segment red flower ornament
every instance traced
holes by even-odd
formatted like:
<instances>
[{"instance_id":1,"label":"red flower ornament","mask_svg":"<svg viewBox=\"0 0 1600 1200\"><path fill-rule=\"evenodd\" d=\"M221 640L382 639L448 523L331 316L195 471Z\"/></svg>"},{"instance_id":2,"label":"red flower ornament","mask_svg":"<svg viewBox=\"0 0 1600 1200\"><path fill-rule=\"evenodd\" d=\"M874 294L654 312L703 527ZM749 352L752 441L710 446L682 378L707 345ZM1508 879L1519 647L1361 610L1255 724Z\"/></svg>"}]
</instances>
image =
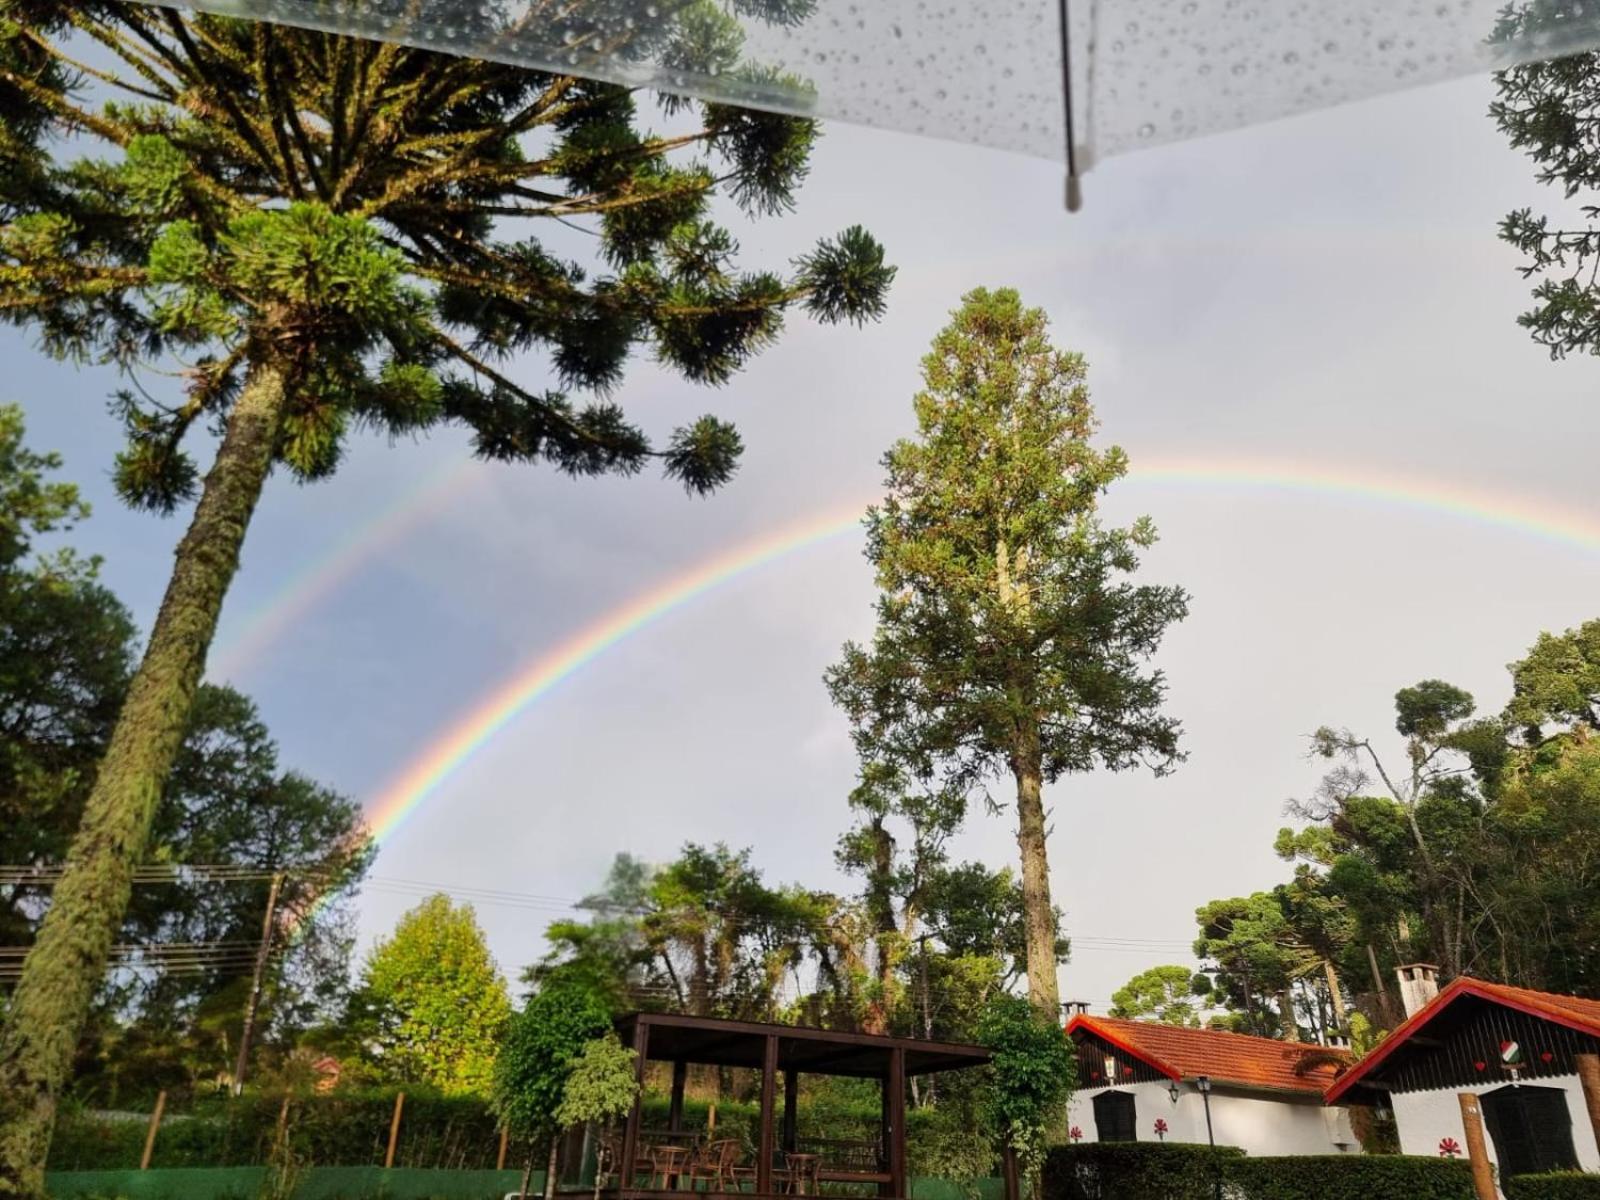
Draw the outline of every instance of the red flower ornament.
<instances>
[{"instance_id":1,"label":"red flower ornament","mask_svg":"<svg viewBox=\"0 0 1600 1200\"><path fill-rule=\"evenodd\" d=\"M1440 1140L1438 1148L1440 1157L1456 1158L1461 1152L1461 1147L1453 1137L1446 1136Z\"/></svg>"},{"instance_id":2,"label":"red flower ornament","mask_svg":"<svg viewBox=\"0 0 1600 1200\"><path fill-rule=\"evenodd\" d=\"M1083 1135L1080 1127L1072 1126L1069 1133L1071 1140L1075 1143L1080 1141Z\"/></svg>"},{"instance_id":3,"label":"red flower ornament","mask_svg":"<svg viewBox=\"0 0 1600 1200\"><path fill-rule=\"evenodd\" d=\"M1546 1050L1540 1054L1540 1058L1543 1063L1548 1064L1552 1062L1554 1057L1553 1052Z\"/></svg>"},{"instance_id":4,"label":"red flower ornament","mask_svg":"<svg viewBox=\"0 0 1600 1200\"><path fill-rule=\"evenodd\" d=\"M1485 1061L1481 1060L1478 1060L1473 1063L1475 1071L1481 1072L1485 1070L1487 1065Z\"/></svg>"},{"instance_id":5,"label":"red flower ornament","mask_svg":"<svg viewBox=\"0 0 1600 1200\"><path fill-rule=\"evenodd\" d=\"M1164 1141L1165 1134L1167 1133L1169 1128L1166 1122L1163 1118L1157 1118L1154 1123L1154 1130L1159 1140Z\"/></svg>"},{"instance_id":6,"label":"red flower ornament","mask_svg":"<svg viewBox=\"0 0 1600 1200\"><path fill-rule=\"evenodd\" d=\"M1124 1076L1130 1076L1134 1074L1134 1068L1130 1065L1125 1065L1123 1068L1123 1072Z\"/></svg>"}]
</instances>

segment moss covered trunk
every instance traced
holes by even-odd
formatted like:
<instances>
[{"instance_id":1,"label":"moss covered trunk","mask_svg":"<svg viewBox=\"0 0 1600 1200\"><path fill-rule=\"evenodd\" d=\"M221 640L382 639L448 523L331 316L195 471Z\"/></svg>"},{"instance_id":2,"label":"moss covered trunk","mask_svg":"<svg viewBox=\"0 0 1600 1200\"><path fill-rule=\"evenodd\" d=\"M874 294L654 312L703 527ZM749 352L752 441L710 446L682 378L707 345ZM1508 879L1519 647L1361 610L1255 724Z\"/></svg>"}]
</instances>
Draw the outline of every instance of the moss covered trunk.
<instances>
[{"instance_id":1,"label":"moss covered trunk","mask_svg":"<svg viewBox=\"0 0 1600 1200\"><path fill-rule=\"evenodd\" d=\"M130 685L50 906L27 958L0 1036L0 1196L42 1196L44 1167L60 1092L68 1081L78 1039L129 902L132 870L143 858L158 801L181 742L227 589L237 569L242 541L270 467L286 394L284 372L276 364L253 367L230 415L225 434L184 538L142 662Z\"/></svg>"},{"instance_id":2,"label":"moss covered trunk","mask_svg":"<svg viewBox=\"0 0 1600 1200\"><path fill-rule=\"evenodd\" d=\"M1037 724L1024 721L1018 732L1011 757L1017 789L1018 839L1021 861L1029 998L1035 1010L1052 1022L1058 1020L1060 1010L1056 955L1056 933L1046 848L1046 824L1042 796L1042 751Z\"/></svg>"}]
</instances>

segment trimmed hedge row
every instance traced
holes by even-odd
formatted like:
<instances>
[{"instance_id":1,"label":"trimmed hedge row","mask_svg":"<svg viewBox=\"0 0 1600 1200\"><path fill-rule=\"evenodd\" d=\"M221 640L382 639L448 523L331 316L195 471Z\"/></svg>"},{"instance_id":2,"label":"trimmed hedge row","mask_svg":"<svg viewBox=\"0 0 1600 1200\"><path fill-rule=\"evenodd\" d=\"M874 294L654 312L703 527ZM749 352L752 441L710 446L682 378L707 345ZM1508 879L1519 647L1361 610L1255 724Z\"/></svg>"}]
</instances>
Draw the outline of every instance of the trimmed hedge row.
<instances>
[{"instance_id":1,"label":"trimmed hedge row","mask_svg":"<svg viewBox=\"0 0 1600 1200\"><path fill-rule=\"evenodd\" d=\"M1211 1147L1180 1143L1103 1143L1058 1147L1048 1152L1043 1173L1043 1200L1213 1200L1219 1179L1228 1200L1474 1200L1470 1169L1465 1161L1394 1155L1351 1155L1247 1157L1235 1147Z\"/></svg>"},{"instance_id":2,"label":"trimmed hedge row","mask_svg":"<svg viewBox=\"0 0 1600 1200\"><path fill-rule=\"evenodd\" d=\"M1600 1174L1576 1172L1556 1172L1513 1176L1503 1181L1502 1186L1510 1200L1600 1200Z\"/></svg>"}]
</instances>

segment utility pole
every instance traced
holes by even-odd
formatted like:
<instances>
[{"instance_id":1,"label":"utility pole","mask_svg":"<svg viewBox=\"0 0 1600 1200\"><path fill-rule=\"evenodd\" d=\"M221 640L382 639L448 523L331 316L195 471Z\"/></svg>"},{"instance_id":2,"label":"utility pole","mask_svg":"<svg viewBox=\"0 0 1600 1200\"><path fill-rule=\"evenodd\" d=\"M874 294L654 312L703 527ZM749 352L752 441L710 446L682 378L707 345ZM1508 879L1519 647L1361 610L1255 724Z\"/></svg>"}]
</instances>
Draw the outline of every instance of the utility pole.
<instances>
[{"instance_id":1,"label":"utility pole","mask_svg":"<svg viewBox=\"0 0 1600 1200\"><path fill-rule=\"evenodd\" d=\"M251 1042L266 968L269 960L276 905L284 878L282 871L271 876L262 928L262 934L252 974L252 978L243 1018L239 1048L233 1079L232 1091L235 1096L241 1094L246 1073Z\"/></svg>"}]
</instances>

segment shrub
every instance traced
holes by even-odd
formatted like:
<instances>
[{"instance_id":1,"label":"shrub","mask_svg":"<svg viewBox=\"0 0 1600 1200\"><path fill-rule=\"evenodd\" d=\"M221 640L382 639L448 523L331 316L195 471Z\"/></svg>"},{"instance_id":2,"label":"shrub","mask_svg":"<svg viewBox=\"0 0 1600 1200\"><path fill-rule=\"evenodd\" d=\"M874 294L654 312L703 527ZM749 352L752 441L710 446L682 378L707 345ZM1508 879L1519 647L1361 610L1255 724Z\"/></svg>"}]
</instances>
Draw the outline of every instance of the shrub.
<instances>
[{"instance_id":1,"label":"shrub","mask_svg":"<svg viewBox=\"0 0 1600 1200\"><path fill-rule=\"evenodd\" d=\"M1232 1147L1211 1147L1180 1143L1092 1143L1052 1148L1046 1155L1041 1182L1041 1200L1212 1200L1218 1171L1242 1157L1242 1151Z\"/></svg>"},{"instance_id":2,"label":"shrub","mask_svg":"<svg viewBox=\"0 0 1600 1200\"><path fill-rule=\"evenodd\" d=\"M1514 1176L1504 1180L1502 1187L1510 1200L1600 1200L1600 1174L1573 1172L1555 1172Z\"/></svg>"},{"instance_id":3,"label":"shrub","mask_svg":"<svg viewBox=\"0 0 1600 1200\"><path fill-rule=\"evenodd\" d=\"M1242 1158L1227 1165L1231 1194L1242 1200L1473 1200L1474 1192L1469 1164L1464 1160L1405 1155L1348 1155Z\"/></svg>"},{"instance_id":4,"label":"shrub","mask_svg":"<svg viewBox=\"0 0 1600 1200\"><path fill-rule=\"evenodd\" d=\"M1247 1157L1236 1148L1173 1143L1103 1143L1054 1148L1047 1157L1042 1200L1213 1200L1219 1172L1228 1200L1474 1200L1470 1168L1465 1161L1414 1156L1356 1155ZM1600 1200L1600 1192L1570 1193L1588 1200ZM1558 1193L1550 1200L1568 1200L1568 1193ZM1547 1200L1541 1193L1526 1200Z\"/></svg>"}]
</instances>

